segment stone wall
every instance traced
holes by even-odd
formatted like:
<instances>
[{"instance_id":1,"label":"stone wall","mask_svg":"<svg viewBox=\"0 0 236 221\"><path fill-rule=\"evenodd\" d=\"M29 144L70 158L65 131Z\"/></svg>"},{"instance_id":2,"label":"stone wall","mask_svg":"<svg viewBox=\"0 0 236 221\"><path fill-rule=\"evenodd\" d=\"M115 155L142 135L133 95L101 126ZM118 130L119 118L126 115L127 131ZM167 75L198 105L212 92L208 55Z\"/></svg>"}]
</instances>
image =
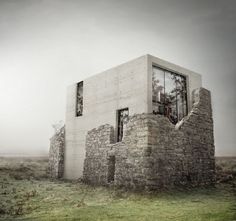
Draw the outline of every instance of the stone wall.
<instances>
[{"instance_id":1,"label":"stone wall","mask_svg":"<svg viewBox=\"0 0 236 221\"><path fill-rule=\"evenodd\" d=\"M101 126L88 132L86 140L86 157L84 165L84 179L87 183L99 185L106 185L110 182L117 186L135 189L147 189L149 190L167 188L174 186L192 185L191 186L212 184L215 180L215 171L214 148L213 125L210 92L205 89L201 88L193 91L193 108L189 114L181 121L176 125L171 124L169 120L165 117L160 115L146 114L141 114L130 116L124 127L124 134L122 142L114 143L114 130L112 126L108 125Z\"/></svg>"},{"instance_id":2,"label":"stone wall","mask_svg":"<svg viewBox=\"0 0 236 221\"><path fill-rule=\"evenodd\" d=\"M212 114L211 95L209 90L201 88L193 91L192 98L193 96L193 107L191 111L188 116L183 119L176 127L176 128L184 133L187 143L184 150L186 158L186 162L188 169L188 179L190 179L192 183L197 184L199 183L204 184L209 184L215 182L215 149L214 144L213 121Z\"/></svg>"},{"instance_id":3,"label":"stone wall","mask_svg":"<svg viewBox=\"0 0 236 221\"><path fill-rule=\"evenodd\" d=\"M49 160L49 176L52 178L60 178L63 176L64 164L64 160L65 142L65 127L62 127L50 140Z\"/></svg>"},{"instance_id":4,"label":"stone wall","mask_svg":"<svg viewBox=\"0 0 236 221\"><path fill-rule=\"evenodd\" d=\"M114 131L113 127L107 124L102 126L101 126L88 132L86 139L86 157L84 163L84 174L83 174L85 179L88 183L97 185L98 184L106 185L107 184L108 176L108 146L112 143L114 142Z\"/></svg>"}]
</instances>

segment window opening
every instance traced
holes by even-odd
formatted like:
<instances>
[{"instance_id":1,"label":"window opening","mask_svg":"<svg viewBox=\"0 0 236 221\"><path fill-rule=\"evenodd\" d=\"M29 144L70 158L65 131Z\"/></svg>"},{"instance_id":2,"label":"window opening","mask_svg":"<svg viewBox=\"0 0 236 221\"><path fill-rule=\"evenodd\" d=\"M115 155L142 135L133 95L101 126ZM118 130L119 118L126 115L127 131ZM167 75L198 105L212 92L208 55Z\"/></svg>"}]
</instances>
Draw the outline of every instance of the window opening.
<instances>
[{"instance_id":1,"label":"window opening","mask_svg":"<svg viewBox=\"0 0 236 221\"><path fill-rule=\"evenodd\" d=\"M78 83L77 82L76 97L76 116L79 117L77 116L82 116L83 112L83 81L82 81Z\"/></svg>"},{"instance_id":2,"label":"window opening","mask_svg":"<svg viewBox=\"0 0 236 221\"><path fill-rule=\"evenodd\" d=\"M186 81L186 77L163 69L155 66L153 66L152 81L152 110L154 114L160 114L166 116L174 125L185 116L187 115L187 96Z\"/></svg>"},{"instance_id":3,"label":"window opening","mask_svg":"<svg viewBox=\"0 0 236 221\"><path fill-rule=\"evenodd\" d=\"M124 122L127 118L129 114L129 112L128 108L124 108L126 109L122 109L118 110L118 120L117 124L118 122L117 138L117 142L118 142L122 141L123 135L123 130Z\"/></svg>"}]
</instances>

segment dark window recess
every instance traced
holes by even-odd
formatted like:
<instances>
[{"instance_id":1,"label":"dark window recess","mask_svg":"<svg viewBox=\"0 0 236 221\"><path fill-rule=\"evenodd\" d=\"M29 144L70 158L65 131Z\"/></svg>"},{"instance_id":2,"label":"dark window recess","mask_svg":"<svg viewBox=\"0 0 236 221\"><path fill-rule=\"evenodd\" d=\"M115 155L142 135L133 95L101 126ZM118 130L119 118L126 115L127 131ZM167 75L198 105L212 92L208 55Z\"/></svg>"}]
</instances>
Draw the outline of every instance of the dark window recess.
<instances>
[{"instance_id":1,"label":"dark window recess","mask_svg":"<svg viewBox=\"0 0 236 221\"><path fill-rule=\"evenodd\" d=\"M108 175L107 180L108 178L108 183L109 183L113 181L114 181L115 171L115 156L110 156L108 159Z\"/></svg>"},{"instance_id":2,"label":"dark window recess","mask_svg":"<svg viewBox=\"0 0 236 221\"><path fill-rule=\"evenodd\" d=\"M118 142L122 141L123 135L123 130L124 122L127 118L129 114L129 112L128 108L124 108L126 109L122 109L118 110L117 115L118 113L118 117L117 120L118 118L117 126L118 124L117 133L117 142Z\"/></svg>"},{"instance_id":3,"label":"dark window recess","mask_svg":"<svg viewBox=\"0 0 236 221\"><path fill-rule=\"evenodd\" d=\"M186 77L163 69L158 67L153 66L152 83L152 110L154 114L159 114L164 115L169 118L169 119L174 125L179 121L185 116L187 115L187 94L186 81Z\"/></svg>"},{"instance_id":4,"label":"dark window recess","mask_svg":"<svg viewBox=\"0 0 236 221\"><path fill-rule=\"evenodd\" d=\"M78 83L77 82L76 98L76 116L82 116L83 112L83 81L82 81Z\"/></svg>"}]
</instances>

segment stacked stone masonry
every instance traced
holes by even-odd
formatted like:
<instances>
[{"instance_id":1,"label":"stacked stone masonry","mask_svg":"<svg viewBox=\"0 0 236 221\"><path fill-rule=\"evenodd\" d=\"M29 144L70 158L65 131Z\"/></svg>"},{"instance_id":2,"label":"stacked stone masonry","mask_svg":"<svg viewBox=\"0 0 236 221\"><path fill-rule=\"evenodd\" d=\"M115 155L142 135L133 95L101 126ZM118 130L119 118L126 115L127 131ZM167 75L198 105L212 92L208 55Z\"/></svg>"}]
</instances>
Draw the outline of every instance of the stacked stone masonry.
<instances>
[{"instance_id":1,"label":"stacked stone masonry","mask_svg":"<svg viewBox=\"0 0 236 221\"><path fill-rule=\"evenodd\" d=\"M84 166L83 178L86 183L97 185L108 185L111 183L117 186L132 189L140 189L153 190L173 187L174 186L189 186L210 185L215 183L215 167L214 148L213 125L211 102L211 96L209 91L203 88L200 88L193 91L193 107L189 114L174 126L166 117L160 115L146 114L138 114L129 117L124 127L124 134L122 142L114 143L114 128L110 125L106 124L89 131L86 138L86 156Z\"/></svg>"},{"instance_id":2,"label":"stacked stone masonry","mask_svg":"<svg viewBox=\"0 0 236 221\"><path fill-rule=\"evenodd\" d=\"M49 160L49 176L52 178L60 178L63 176L64 164L64 160L65 142L65 127L62 127L58 132L54 134L54 135L50 140Z\"/></svg>"}]
</instances>

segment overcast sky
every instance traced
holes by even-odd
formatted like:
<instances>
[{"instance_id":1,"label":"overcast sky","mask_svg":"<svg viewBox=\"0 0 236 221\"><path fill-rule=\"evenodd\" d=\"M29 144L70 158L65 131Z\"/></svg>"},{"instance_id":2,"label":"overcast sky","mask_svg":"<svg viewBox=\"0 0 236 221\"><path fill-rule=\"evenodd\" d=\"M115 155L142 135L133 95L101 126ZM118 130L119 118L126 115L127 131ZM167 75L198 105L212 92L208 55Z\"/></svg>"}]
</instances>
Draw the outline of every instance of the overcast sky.
<instances>
[{"instance_id":1,"label":"overcast sky","mask_svg":"<svg viewBox=\"0 0 236 221\"><path fill-rule=\"evenodd\" d=\"M216 155L236 155L236 12L236 0L230 0L134 0L96 0L92 1L68 0L55 1L51 0L0 0L0 153L33 154L46 154L49 147L49 138L53 133L52 124L65 119L66 86L70 84L137 57L146 54L150 54L192 70L201 74L203 79L203 86L212 91L215 133Z\"/></svg>"}]
</instances>

